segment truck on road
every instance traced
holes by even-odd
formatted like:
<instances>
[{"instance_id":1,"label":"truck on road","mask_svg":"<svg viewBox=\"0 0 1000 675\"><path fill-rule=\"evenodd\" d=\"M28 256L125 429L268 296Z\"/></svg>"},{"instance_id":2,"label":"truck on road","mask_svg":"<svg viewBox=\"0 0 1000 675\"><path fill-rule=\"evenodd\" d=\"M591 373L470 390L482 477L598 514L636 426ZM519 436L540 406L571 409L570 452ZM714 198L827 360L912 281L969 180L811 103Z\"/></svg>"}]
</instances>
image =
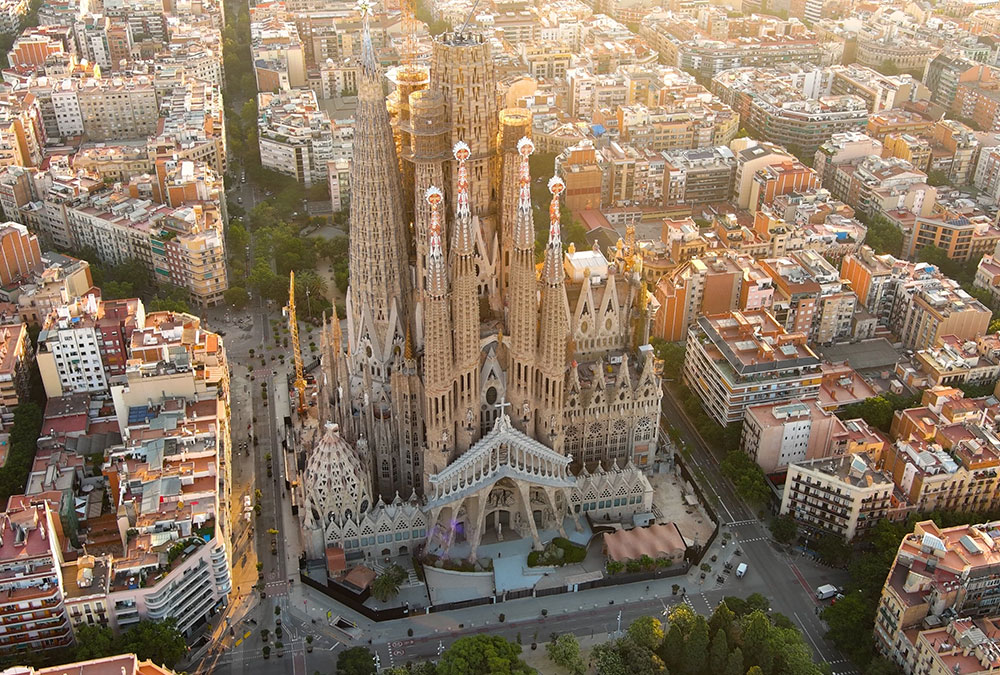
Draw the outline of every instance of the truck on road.
<instances>
[{"instance_id":1,"label":"truck on road","mask_svg":"<svg viewBox=\"0 0 1000 675\"><path fill-rule=\"evenodd\" d=\"M736 578L742 578L746 573L749 566L745 563L741 563L737 566L736 573Z\"/></svg>"},{"instance_id":2,"label":"truck on road","mask_svg":"<svg viewBox=\"0 0 1000 675\"><path fill-rule=\"evenodd\" d=\"M819 600L825 600L834 597L840 590L835 586L830 584L825 584L816 588L815 598Z\"/></svg>"}]
</instances>

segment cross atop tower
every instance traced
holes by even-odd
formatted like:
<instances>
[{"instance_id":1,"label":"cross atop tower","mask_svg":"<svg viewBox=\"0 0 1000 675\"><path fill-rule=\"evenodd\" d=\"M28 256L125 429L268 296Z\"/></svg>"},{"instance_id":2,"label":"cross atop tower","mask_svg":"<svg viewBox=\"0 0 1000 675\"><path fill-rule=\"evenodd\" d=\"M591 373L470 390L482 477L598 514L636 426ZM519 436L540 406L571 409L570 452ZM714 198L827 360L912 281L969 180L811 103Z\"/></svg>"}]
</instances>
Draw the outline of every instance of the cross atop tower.
<instances>
[{"instance_id":1,"label":"cross atop tower","mask_svg":"<svg viewBox=\"0 0 1000 675\"><path fill-rule=\"evenodd\" d=\"M508 417L507 413L505 409L512 407L512 403L506 400L506 391L504 390L499 401L498 406L500 408L500 412L501 416Z\"/></svg>"}]
</instances>

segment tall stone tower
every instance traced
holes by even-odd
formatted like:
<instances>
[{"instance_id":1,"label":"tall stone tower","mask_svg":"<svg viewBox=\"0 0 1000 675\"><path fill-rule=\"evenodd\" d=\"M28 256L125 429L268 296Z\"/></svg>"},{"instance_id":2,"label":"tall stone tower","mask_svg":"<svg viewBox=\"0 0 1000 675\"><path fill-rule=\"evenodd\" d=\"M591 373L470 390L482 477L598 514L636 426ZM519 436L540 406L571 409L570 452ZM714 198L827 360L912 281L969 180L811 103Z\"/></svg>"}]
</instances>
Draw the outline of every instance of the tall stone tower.
<instances>
[{"instance_id":1,"label":"tall stone tower","mask_svg":"<svg viewBox=\"0 0 1000 675\"><path fill-rule=\"evenodd\" d=\"M450 144L443 96L437 90L423 89L409 94L408 120L399 122L409 140L409 147L404 148L403 164L409 166L408 170L413 176L415 200L414 208L413 231L415 247L414 258L416 293L416 307L415 318L419 347L423 347L423 303L426 296L427 262L430 231L431 206L424 196L430 187L445 185L445 164L450 157ZM447 231L443 217L439 219L441 241L447 241Z\"/></svg>"},{"instance_id":2,"label":"tall stone tower","mask_svg":"<svg viewBox=\"0 0 1000 675\"><path fill-rule=\"evenodd\" d=\"M429 82L429 73L426 67L411 63L401 65L390 70L387 76L393 87L387 99L387 106L390 116L401 174L405 207L404 222L409 223L414 220L414 207L425 201L421 193L414 195L414 181L413 164L407 161L407 155L411 149L411 134L413 127L411 123L410 95L415 92L426 89Z\"/></svg>"},{"instance_id":3,"label":"tall stone tower","mask_svg":"<svg viewBox=\"0 0 1000 675\"><path fill-rule=\"evenodd\" d=\"M478 437L480 428L479 422L480 392L478 373L480 362L480 328L478 278L476 270L476 234L470 206L469 183L467 166L471 148L462 141L455 145L454 153L457 163L457 186L454 231L451 250L454 288L453 293L454 363L459 423L456 432L458 436L458 449L465 452Z\"/></svg>"},{"instance_id":4,"label":"tall stone tower","mask_svg":"<svg viewBox=\"0 0 1000 675\"><path fill-rule=\"evenodd\" d=\"M519 186L515 225L512 230L509 281L507 292L507 343L510 362L507 373L507 385L508 397L512 405L512 422L527 435L534 435L534 408L535 358L537 346L538 284L535 266L533 216L530 195L529 157L534 151L533 142L524 136L516 145L519 158Z\"/></svg>"},{"instance_id":5,"label":"tall stone tower","mask_svg":"<svg viewBox=\"0 0 1000 675\"><path fill-rule=\"evenodd\" d=\"M499 204L500 220L500 259L497 266L499 274L499 286L503 302L509 307L508 290L511 260L514 253L513 235L519 211L521 162L522 158L518 151L519 143L525 138L530 138L532 120L531 111L521 108L508 108L500 112L499 137L498 142L501 159Z\"/></svg>"},{"instance_id":6,"label":"tall stone tower","mask_svg":"<svg viewBox=\"0 0 1000 675\"><path fill-rule=\"evenodd\" d=\"M497 171L499 167L499 156L497 152L498 128L498 107L496 89L495 68L488 43L480 33L444 33L433 45L431 72L431 88L442 92L450 127L450 143L464 142L469 145L468 172L470 205L472 214L481 218L485 239L490 239L495 232ZM457 171L452 171L449 194L452 204L457 190Z\"/></svg>"},{"instance_id":7,"label":"tall stone tower","mask_svg":"<svg viewBox=\"0 0 1000 675\"><path fill-rule=\"evenodd\" d=\"M550 228L541 277L540 327L537 358L536 385L536 398L538 406L535 419L535 437L559 452L562 447L562 420L569 331L569 306L566 291L560 225L560 196L566 184L557 176L548 181L552 197L550 208Z\"/></svg>"},{"instance_id":8,"label":"tall stone tower","mask_svg":"<svg viewBox=\"0 0 1000 675\"><path fill-rule=\"evenodd\" d=\"M431 210L431 218L429 234L424 308L426 321L424 368L425 415L427 448L424 468L427 473L441 472L451 458L454 439L452 424L454 409L454 366L452 308L447 265L442 247L441 228L441 208L443 193L438 187L430 187L426 192L426 201Z\"/></svg>"},{"instance_id":9,"label":"tall stone tower","mask_svg":"<svg viewBox=\"0 0 1000 675\"><path fill-rule=\"evenodd\" d=\"M350 207L351 228L349 265L350 283L347 300L350 376L353 405L359 420L358 436L365 438L374 455L373 468L380 491L392 485L392 477L400 472L399 449L392 417L390 382L393 370L401 366L405 337L409 324L411 295L403 196L396 150L383 91L383 72L376 58L369 30L369 9L363 8L362 50L358 76L359 92L355 129L355 144L350 175L351 186Z\"/></svg>"}]
</instances>

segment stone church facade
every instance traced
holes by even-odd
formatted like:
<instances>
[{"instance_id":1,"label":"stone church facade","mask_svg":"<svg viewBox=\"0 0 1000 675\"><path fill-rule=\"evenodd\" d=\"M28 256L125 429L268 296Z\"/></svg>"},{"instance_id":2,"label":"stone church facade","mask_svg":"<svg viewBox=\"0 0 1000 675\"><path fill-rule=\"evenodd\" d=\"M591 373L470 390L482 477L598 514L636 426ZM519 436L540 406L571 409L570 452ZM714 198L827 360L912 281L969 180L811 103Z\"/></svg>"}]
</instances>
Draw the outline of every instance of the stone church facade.
<instances>
[{"instance_id":1,"label":"stone church facade","mask_svg":"<svg viewBox=\"0 0 1000 675\"><path fill-rule=\"evenodd\" d=\"M642 471L655 462L661 391L660 365L647 341L655 300L642 281L642 259L632 231L610 251L563 249L560 215L562 180L550 180L549 231L541 263L537 264L529 157L533 151L528 110L496 110L496 82L487 42L478 34L448 33L435 40L430 70L408 65L389 74L394 89L386 100L385 81L364 20L351 195L350 281L345 331L337 316L324 328L319 387L321 420L331 423L312 439L302 483L302 520L310 557L322 557L325 547L340 546L351 560L411 552L426 544L446 552L457 539L469 542L473 559L485 532L531 537L540 548L539 529L562 531L585 517L624 521L651 509L651 488Z\"/></svg>"}]
</instances>

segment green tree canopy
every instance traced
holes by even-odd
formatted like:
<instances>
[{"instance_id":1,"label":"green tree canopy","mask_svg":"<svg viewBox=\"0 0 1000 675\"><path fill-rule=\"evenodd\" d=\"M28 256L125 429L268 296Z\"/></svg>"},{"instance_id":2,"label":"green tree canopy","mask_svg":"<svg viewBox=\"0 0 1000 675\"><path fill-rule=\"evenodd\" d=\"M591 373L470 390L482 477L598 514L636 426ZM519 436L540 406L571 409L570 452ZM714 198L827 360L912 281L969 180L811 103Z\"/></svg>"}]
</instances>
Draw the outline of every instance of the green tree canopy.
<instances>
[{"instance_id":1,"label":"green tree canopy","mask_svg":"<svg viewBox=\"0 0 1000 675\"><path fill-rule=\"evenodd\" d=\"M852 419L861 418L870 425L886 432L890 429L894 411L894 405L885 397L881 395L872 397L863 401L846 406L838 415L841 419Z\"/></svg>"},{"instance_id":2,"label":"green tree canopy","mask_svg":"<svg viewBox=\"0 0 1000 675\"><path fill-rule=\"evenodd\" d=\"M91 624L83 624L74 630L76 637L76 644L74 654L74 660L81 661L101 658L116 654L115 637L110 628Z\"/></svg>"},{"instance_id":3,"label":"green tree canopy","mask_svg":"<svg viewBox=\"0 0 1000 675\"><path fill-rule=\"evenodd\" d=\"M135 653L139 658L172 668L187 652L188 648L184 638L177 628L177 620L172 617L162 621L142 620L119 637L119 653Z\"/></svg>"},{"instance_id":4,"label":"green tree canopy","mask_svg":"<svg viewBox=\"0 0 1000 675\"><path fill-rule=\"evenodd\" d=\"M141 659L171 668L187 653L188 647L182 634L178 631L175 617L161 621L143 620L116 637L108 628L98 626L84 625L77 629L76 649L73 656L77 660L87 660L122 654L134 653Z\"/></svg>"},{"instance_id":5,"label":"green tree canopy","mask_svg":"<svg viewBox=\"0 0 1000 675\"><path fill-rule=\"evenodd\" d=\"M821 560L825 563L835 567L845 567L850 560L852 549L850 545L841 536L830 533L821 536L814 547Z\"/></svg>"},{"instance_id":6,"label":"green tree canopy","mask_svg":"<svg viewBox=\"0 0 1000 675\"><path fill-rule=\"evenodd\" d=\"M359 646L346 649L338 654L336 666L336 671L338 675L376 675L376 670L374 663L374 656L371 651L364 647Z\"/></svg>"},{"instance_id":7,"label":"green tree canopy","mask_svg":"<svg viewBox=\"0 0 1000 675\"><path fill-rule=\"evenodd\" d=\"M438 675L528 675L536 672L520 659L521 646L510 642L499 636L484 634L459 638L443 653L437 667Z\"/></svg>"},{"instance_id":8,"label":"green tree canopy","mask_svg":"<svg viewBox=\"0 0 1000 675\"><path fill-rule=\"evenodd\" d=\"M687 605L681 605L671 611L668 622L670 626L659 648L659 652L672 675L744 675L749 668L757 667L766 675L820 675L821 671L812 661L812 652L795 626L783 616L770 613L768 599L759 594L753 594L745 599L726 597L708 620L694 613ZM621 659L629 667L642 660L634 657ZM646 663L642 662L641 672L646 672Z\"/></svg>"},{"instance_id":9,"label":"green tree canopy","mask_svg":"<svg viewBox=\"0 0 1000 675\"><path fill-rule=\"evenodd\" d=\"M546 645L546 652L549 659L555 664L563 668L572 675L583 675L587 669L580 654L580 646L574 634L565 633L560 635Z\"/></svg>"},{"instance_id":10,"label":"green tree canopy","mask_svg":"<svg viewBox=\"0 0 1000 675\"><path fill-rule=\"evenodd\" d=\"M660 645L664 637L664 632L662 623L657 617L645 616L634 620L628 628L627 635L638 644L652 651L657 649Z\"/></svg>"},{"instance_id":11,"label":"green tree canopy","mask_svg":"<svg viewBox=\"0 0 1000 675\"><path fill-rule=\"evenodd\" d=\"M797 526L793 518L788 515L771 518L770 530L774 539L781 543L787 544L793 541L797 534Z\"/></svg>"}]
</instances>

